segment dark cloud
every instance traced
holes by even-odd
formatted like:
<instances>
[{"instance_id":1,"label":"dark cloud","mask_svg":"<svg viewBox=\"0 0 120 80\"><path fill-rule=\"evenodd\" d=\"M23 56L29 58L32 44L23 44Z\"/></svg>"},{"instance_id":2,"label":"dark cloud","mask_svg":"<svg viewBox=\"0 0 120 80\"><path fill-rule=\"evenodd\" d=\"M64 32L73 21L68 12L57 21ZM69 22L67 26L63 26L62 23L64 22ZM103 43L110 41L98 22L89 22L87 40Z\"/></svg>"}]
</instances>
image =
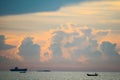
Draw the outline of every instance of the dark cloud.
<instances>
[{"instance_id":1,"label":"dark cloud","mask_svg":"<svg viewBox=\"0 0 120 80\"><path fill-rule=\"evenodd\" d=\"M29 13L40 12L55 11L59 9L60 7L70 4L78 3L86 0L0 0L0 15L7 15L20 14Z\"/></svg>"},{"instance_id":2,"label":"dark cloud","mask_svg":"<svg viewBox=\"0 0 120 80\"><path fill-rule=\"evenodd\" d=\"M117 47L116 48L117 44L109 42L110 41L106 41L102 42L102 44L100 46L100 50L101 48L102 53L104 56L104 58L102 58L101 63L103 66L111 66L107 68L110 69L110 67L112 67L111 70L117 70L115 71L119 70L118 66L120 66L120 55L118 54Z\"/></svg>"},{"instance_id":3,"label":"dark cloud","mask_svg":"<svg viewBox=\"0 0 120 80\"><path fill-rule=\"evenodd\" d=\"M104 41L106 42L102 42L101 46L101 50L106 54L109 56L114 56L112 57L117 56L118 56L118 54L116 50L116 44L110 43L112 42Z\"/></svg>"},{"instance_id":4,"label":"dark cloud","mask_svg":"<svg viewBox=\"0 0 120 80\"><path fill-rule=\"evenodd\" d=\"M19 53L24 59L24 61L31 62L36 62L40 61L40 46L38 44L34 44L33 42L33 38L29 37L28 37L24 39L21 44L19 48Z\"/></svg>"},{"instance_id":5,"label":"dark cloud","mask_svg":"<svg viewBox=\"0 0 120 80\"><path fill-rule=\"evenodd\" d=\"M97 40L92 40L90 39L87 46L86 46L82 49L79 48L74 51L76 52L74 52L76 56L76 58L79 58L81 56L85 56L87 58L88 62L93 63L91 62L97 61L101 58L102 54L98 49L98 44ZM87 42L81 41L85 44Z\"/></svg>"},{"instance_id":6,"label":"dark cloud","mask_svg":"<svg viewBox=\"0 0 120 80\"><path fill-rule=\"evenodd\" d=\"M54 55L54 57L61 56L62 52L61 46L62 45L55 43L51 45L50 50L52 50L52 51Z\"/></svg>"},{"instance_id":7,"label":"dark cloud","mask_svg":"<svg viewBox=\"0 0 120 80\"><path fill-rule=\"evenodd\" d=\"M57 31L52 34L54 35L52 39L52 44L51 44L49 49L51 50L54 55L52 56L56 57L59 56L59 58L62 54L62 41L64 37L66 34L65 32L61 31Z\"/></svg>"},{"instance_id":8,"label":"dark cloud","mask_svg":"<svg viewBox=\"0 0 120 80\"><path fill-rule=\"evenodd\" d=\"M114 65L119 64L120 65L119 63L120 59L120 55L118 53L116 45L117 45L117 44L106 41L104 43L103 41L101 45L100 46L100 47L103 53L106 58L106 62L110 64L116 64Z\"/></svg>"},{"instance_id":9,"label":"dark cloud","mask_svg":"<svg viewBox=\"0 0 120 80\"><path fill-rule=\"evenodd\" d=\"M5 39L6 40L4 35L0 35L0 52L2 50L6 50L11 49L16 47L12 45L10 45L5 43Z\"/></svg>"}]
</instances>

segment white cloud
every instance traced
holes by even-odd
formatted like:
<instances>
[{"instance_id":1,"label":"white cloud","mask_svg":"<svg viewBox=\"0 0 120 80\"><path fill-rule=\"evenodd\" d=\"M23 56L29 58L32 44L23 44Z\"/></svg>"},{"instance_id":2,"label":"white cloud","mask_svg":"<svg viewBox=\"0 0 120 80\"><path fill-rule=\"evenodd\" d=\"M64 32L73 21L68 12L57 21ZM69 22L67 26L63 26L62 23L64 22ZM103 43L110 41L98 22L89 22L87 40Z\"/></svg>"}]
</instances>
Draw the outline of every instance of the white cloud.
<instances>
[{"instance_id":1,"label":"white cloud","mask_svg":"<svg viewBox=\"0 0 120 80\"><path fill-rule=\"evenodd\" d=\"M51 57L52 58L48 58L49 60L46 60L48 61L50 60L55 61L56 61L56 58L58 63L62 63L62 59L63 61L64 59L68 61L68 65L71 61L75 62L78 61L82 62L86 61L92 64L92 63L101 62L100 58L101 60L104 56L102 51L101 53L101 50L100 45L103 44L104 41L103 40L100 44L101 39L103 39L109 34L109 30L102 30L92 29L88 27L76 27L68 25L68 27L66 24L66 26L55 30L55 29L50 33L52 37L49 37L51 38L47 40L50 40L48 44L47 42L47 45L50 45L46 47L46 50L50 51ZM112 43L108 41L111 45ZM113 54L114 54L114 52L110 53ZM118 52L116 49L117 53L118 55ZM79 59L82 58L82 60ZM106 39L105 41L107 41ZM49 52L48 53L49 55Z\"/></svg>"},{"instance_id":2,"label":"white cloud","mask_svg":"<svg viewBox=\"0 0 120 80\"><path fill-rule=\"evenodd\" d=\"M22 41L20 47L19 45L19 50L18 54L23 57L24 61L27 62L31 62L32 63L41 61L40 60L40 46L38 44L34 44L33 39L34 38L28 37L26 38Z\"/></svg>"}]
</instances>

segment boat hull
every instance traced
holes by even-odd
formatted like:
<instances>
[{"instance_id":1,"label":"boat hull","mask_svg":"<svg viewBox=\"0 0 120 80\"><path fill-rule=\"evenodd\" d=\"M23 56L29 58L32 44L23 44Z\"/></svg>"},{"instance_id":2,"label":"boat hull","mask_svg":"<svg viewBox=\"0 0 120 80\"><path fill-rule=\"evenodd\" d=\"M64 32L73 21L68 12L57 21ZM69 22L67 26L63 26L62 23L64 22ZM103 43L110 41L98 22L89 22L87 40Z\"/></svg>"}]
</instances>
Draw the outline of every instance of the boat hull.
<instances>
[{"instance_id":1,"label":"boat hull","mask_svg":"<svg viewBox=\"0 0 120 80\"><path fill-rule=\"evenodd\" d=\"M23 72L27 71L27 68L23 68L21 69L17 67L13 68L15 69L10 69L10 71L25 71Z\"/></svg>"},{"instance_id":2,"label":"boat hull","mask_svg":"<svg viewBox=\"0 0 120 80\"><path fill-rule=\"evenodd\" d=\"M10 69L10 71L27 71L27 69Z\"/></svg>"},{"instance_id":3,"label":"boat hull","mask_svg":"<svg viewBox=\"0 0 120 80\"><path fill-rule=\"evenodd\" d=\"M49 70L38 70L38 72L52 72Z\"/></svg>"},{"instance_id":4,"label":"boat hull","mask_svg":"<svg viewBox=\"0 0 120 80\"><path fill-rule=\"evenodd\" d=\"M98 76L98 74L87 74L87 76Z\"/></svg>"}]
</instances>

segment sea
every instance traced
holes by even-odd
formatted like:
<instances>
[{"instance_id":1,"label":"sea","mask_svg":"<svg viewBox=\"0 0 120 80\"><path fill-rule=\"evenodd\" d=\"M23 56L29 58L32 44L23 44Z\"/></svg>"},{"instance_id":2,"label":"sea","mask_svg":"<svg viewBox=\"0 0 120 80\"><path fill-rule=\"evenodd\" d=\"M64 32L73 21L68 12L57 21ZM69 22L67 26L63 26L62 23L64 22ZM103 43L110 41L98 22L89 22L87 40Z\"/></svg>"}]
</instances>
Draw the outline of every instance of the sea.
<instances>
[{"instance_id":1,"label":"sea","mask_svg":"<svg viewBox=\"0 0 120 80\"><path fill-rule=\"evenodd\" d=\"M98 74L98 76L88 76L86 75L87 73L92 74L95 72L56 72L58 71L52 72L43 72L29 71L25 73L14 72L6 71L1 71L0 74L0 80L120 80L120 72L97 72Z\"/></svg>"}]
</instances>

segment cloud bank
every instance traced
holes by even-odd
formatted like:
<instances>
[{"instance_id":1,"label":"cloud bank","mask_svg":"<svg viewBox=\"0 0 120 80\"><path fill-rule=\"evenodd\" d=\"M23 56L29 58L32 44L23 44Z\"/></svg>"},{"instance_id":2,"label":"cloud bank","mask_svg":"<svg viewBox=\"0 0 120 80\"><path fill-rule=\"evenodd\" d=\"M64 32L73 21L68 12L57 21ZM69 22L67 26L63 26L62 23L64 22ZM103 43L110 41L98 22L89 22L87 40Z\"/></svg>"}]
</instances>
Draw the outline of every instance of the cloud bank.
<instances>
[{"instance_id":1,"label":"cloud bank","mask_svg":"<svg viewBox=\"0 0 120 80\"><path fill-rule=\"evenodd\" d=\"M72 63L77 63L73 65L76 66L80 66L78 67L85 66L91 66L90 68L100 69L104 70L104 68L107 70L112 70L111 67L115 67L113 68L120 69L116 66L120 65L119 63L120 59L119 51L117 49L117 44L109 41L100 41L103 39L109 34L110 34L110 31L108 30L100 30L94 29L87 27L77 27L66 25L68 26L64 26L57 30L54 30L51 34L52 38L51 36L50 42L48 48L52 54L52 58L47 61L51 62L50 61L54 63L55 64L59 63L60 64L63 66L65 66L65 64L68 68L71 64L73 67ZM107 69L106 69L108 66L112 66ZM113 62L115 64L110 64Z\"/></svg>"},{"instance_id":2,"label":"cloud bank","mask_svg":"<svg viewBox=\"0 0 120 80\"><path fill-rule=\"evenodd\" d=\"M17 56L14 57L21 57L22 59L21 61L22 65L26 65L27 67L31 66L43 68L47 68L55 70L74 70L72 71L79 70L92 70L115 71L120 70L118 66L120 66L119 60L120 61L119 49L120 49L117 43L110 41L109 42L109 37L107 40L108 34L110 37L110 35L112 31L106 30L100 30L84 26L76 26L72 24L66 24L57 29L52 29L48 31L43 33L42 35L46 36L45 37L38 35L40 36L34 36L39 40L33 40L33 38L31 37L25 37L20 43L17 49L18 49L18 53L17 51L16 54L11 52L11 54L7 55L7 53L11 51L8 51L6 47L4 50L6 55L1 55L1 60L6 61L6 59L12 60L11 61L16 59L11 58L12 53L13 54ZM5 40L3 36L1 38L1 43L4 43L5 46L4 40ZM16 65L20 65L20 62L18 61L19 64ZM12 50L12 46L11 49L9 50ZM40 39L43 38L45 39Z\"/></svg>"}]
</instances>

